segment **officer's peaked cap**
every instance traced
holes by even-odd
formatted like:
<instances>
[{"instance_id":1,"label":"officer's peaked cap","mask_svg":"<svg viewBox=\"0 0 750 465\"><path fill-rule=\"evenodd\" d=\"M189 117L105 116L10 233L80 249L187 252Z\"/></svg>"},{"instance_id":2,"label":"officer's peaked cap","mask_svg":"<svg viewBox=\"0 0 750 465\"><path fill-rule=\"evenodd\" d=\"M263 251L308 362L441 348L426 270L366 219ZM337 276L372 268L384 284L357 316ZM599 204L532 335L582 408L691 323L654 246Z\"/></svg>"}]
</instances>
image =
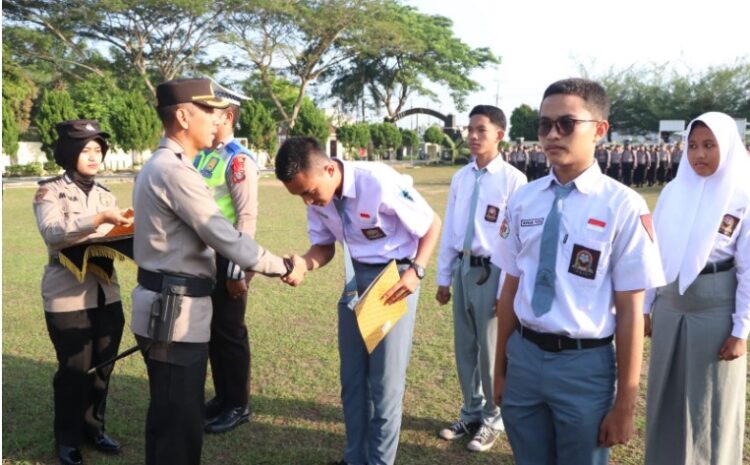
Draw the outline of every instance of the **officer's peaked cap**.
<instances>
[{"instance_id":1,"label":"officer's peaked cap","mask_svg":"<svg viewBox=\"0 0 750 465\"><path fill-rule=\"evenodd\" d=\"M211 108L223 109L229 107L229 101L222 99L216 92L218 86L209 79L203 78L190 78L188 79L178 79L167 81L158 85L156 90L157 104L157 108L170 106L185 103L192 103Z\"/></svg>"}]
</instances>

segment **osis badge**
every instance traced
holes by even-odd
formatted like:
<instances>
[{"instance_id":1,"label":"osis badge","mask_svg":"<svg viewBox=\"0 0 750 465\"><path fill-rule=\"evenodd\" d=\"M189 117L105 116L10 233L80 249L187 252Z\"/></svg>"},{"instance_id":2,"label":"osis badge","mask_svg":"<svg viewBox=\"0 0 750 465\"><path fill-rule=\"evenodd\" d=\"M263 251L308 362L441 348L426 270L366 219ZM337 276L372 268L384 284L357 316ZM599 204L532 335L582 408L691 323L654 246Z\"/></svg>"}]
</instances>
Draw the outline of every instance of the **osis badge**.
<instances>
[{"instance_id":1,"label":"osis badge","mask_svg":"<svg viewBox=\"0 0 750 465\"><path fill-rule=\"evenodd\" d=\"M369 240L375 240L380 239L386 237L385 232L379 227L369 228L361 229L365 237Z\"/></svg>"},{"instance_id":2,"label":"osis badge","mask_svg":"<svg viewBox=\"0 0 750 465\"><path fill-rule=\"evenodd\" d=\"M596 278L596 272L601 252L583 246L575 243L573 249L571 256L568 272L581 277L592 280Z\"/></svg>"},{"instance_id":3,"label":"osis badge","mask_svg":"<svg viewBox=\"0 0 750 465\"><path fill-rule=\"evenodd\" d=\"M484 219L489 222L495 223L497 221L499 213L499 208L495 206L491 205L488 205L486 211Z\"/></svg>"},{"instance_id":4,"label":"osis badge","mask_svg":"<svg viewBox=\"0 0 750 465\"><path fill-rule=\"evenodd\" d=\"M718 232L724 236L731 237L733 233L740 221L739 218L729 214L725 214L722 219Z\"/></svg>"}]
</instances>

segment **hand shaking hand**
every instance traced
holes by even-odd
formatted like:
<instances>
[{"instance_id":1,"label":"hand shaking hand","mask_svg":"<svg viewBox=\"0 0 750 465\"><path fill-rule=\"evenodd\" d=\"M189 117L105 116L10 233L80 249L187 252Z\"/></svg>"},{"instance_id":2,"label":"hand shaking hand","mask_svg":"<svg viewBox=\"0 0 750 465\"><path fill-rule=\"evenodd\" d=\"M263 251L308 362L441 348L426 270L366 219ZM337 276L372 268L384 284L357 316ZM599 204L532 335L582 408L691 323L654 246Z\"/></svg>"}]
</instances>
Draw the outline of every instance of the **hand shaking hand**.
<instances>
[{"instance_id":1,"label":"hand shaking hand","mask_svg":"<svg viewBox=\"0 0 750 465\"><path fill-rule=\"evenodd\" d=\"M307 265L304 259L297 255L292 255L291 259L293 264L293 268L292 272L288 275L281 278L283 282L291 286L296 287L300 285L304 279L308 271Z\"/></svg>"}]
</instances>

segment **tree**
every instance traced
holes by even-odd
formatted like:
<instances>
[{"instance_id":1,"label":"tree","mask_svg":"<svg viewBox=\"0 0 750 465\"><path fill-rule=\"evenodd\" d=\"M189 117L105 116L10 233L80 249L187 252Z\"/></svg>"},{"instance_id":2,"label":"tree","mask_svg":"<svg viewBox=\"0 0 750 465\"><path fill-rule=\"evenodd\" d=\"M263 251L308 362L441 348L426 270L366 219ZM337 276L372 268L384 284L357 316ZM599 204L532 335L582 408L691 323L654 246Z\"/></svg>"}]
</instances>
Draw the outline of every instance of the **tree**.
<instances>
[{"instance_id":1,"label":"tree","mask_svg":"<svg viewBox=\"0 0 750 465\"><path fill-rule=\"evenodd\" d=\"M353 44L368 36L371 22L380 3L364 0L258 0L250 2L237 0L229 9L231 15L226 24L227 31L222 40L243 50L245 61L258 73L261 82L286 126L293 129L297 123L308 87L325 72L354 55ZM290 110L286 108L274 89L272 78L277 75L290 79L298 90ZM283 65L277 65L277 60L283 60Z\"/></svg>"},{"instance_id":2,"label":"tree","mask_svg":"<svg viewBox=\"0 0 750 465\"><path fill-rule=\"evenodd\" d=\"M371 140L370 133L370 128L368 124L364 123L358 123L354 124L346 124L338 127L336 133L337 140L343 145L348 152L350 152L354 149L362 149L367 147Z\"/></svg>"},{"instance_id":3,"label":"tree","mask_svg":"<svg viewBox=\"0 0 750 465\"><path fill-rule=\"evenodd\" d=\"M510 140L516 140L523 137L526 140L537 140L537 125L539 114L537 110L533 109L528 104L522 104L522 105L514 109L510 117Z\"/></svg>"},{"instance_id":4,"label":"tree","mask_svg":"<svg viewBox=\"0 0 750 465\"><path fill-rule=\"evenodd\" d=\"M296 125L289 130L289 135L309 136L314 138L324 145L328 138L330 130L330 124L324 113L316 107L312 100L305 98L301 105Z\"/></svg>"},{"instance_id":5,"label":"tree","mask_svg":"<svg viewBox=\"0 0 750 465\"><path fill-rule=\"evenodd\" d=\"M162 130L161 122L153 106L149 104L141 92L133 90L125 92L120 92L113 101L109 118L116 143L120 148L131 153L133 166L143 164L139 154L145 150L155 147L159 140Z\"/></svg>"},{"instance_id":6,"label":"tree","mask_svg":"<svg viewBox=\"0 0 750 465\"><path fill-rule=\"evenodd\" d=\"M3 97L2 100L2 152L11 157L11 160L15 161L16 156L18 149L18 130L12 108L9 101Z\"/></svg>"},{"instance_id":7,"label":"tree","mask_svg":"<svg viewBox=\"0 0 750 465\"><path fill-rule=\"evenodd\" d=\"M470 93L481 89L481 84L469 78L472 70L500 63L500 59L487 48L472 48L453 35L451 19L440 16L432 16L419 13L415 8L391 1L385 3L378 15L371 18L371 28L377 32L374 36L357 43L357 54L349 61L342 63L336 71L328 74L332 79L332 93L337 96L346 107L353 108L361 102L366 93L392 117L401 111L411 95L417 94L434 98L435 93L424 84L428 82L443 85L449 89L454 102L459 110L465 109L465 100Z\"/></svg>"},{"instance_id":8,"label":"tree","mask_svg":"<svg viewBox=\"0 0 750 465\"><path fill-rule=\"evenodd\" d=\"M400 148L402 141L402 137L398 127L392 123L379 123L370 125L370 133L373 145L377 152L381 155L388 150Z\"/></svg>"},{"instance_id":9,"label":"tree","mask_svg":"<svg viewBox=\"0 0 750 465\"><path fill-rule=\"evenodd\" d=\"M249 145L257 150L266 150L272 158L278 144L277 125L271 113L264 104L256 100L252 100L242 105L240 112L240 129L236 131L239 136L247 138Z\"/></svg>"},{"instance_id":10,"label":"tree","mask_svg":"<svg viewBox=\"0 0 750 465\"><path fill-rule=\"evenodd\" d=\"M414 149L419 146L419 136L415 131L401 128L402 142L402 146L406 148L408 155L412 154Z\"/></svg>"},{"instance_id":11,"label":"tree","mask_svg":"<svg viewBox=\"0 0 750 465\"><path fill-rule=\"evenodd\" d=\"M33 81L25 70L14 59L8 43L4 41L2 46L3 48L2 61L2 89L3 105L7 102L10 114L14 116L14 126L18 132L22 133L27 130L31 119L31 111L34 99L37 95L37 88Z\"/></svg>"},{"instance_id":12,"label":"tree","mask_svg":"<svg viewBox=\"0 0 750 465\"><path fill-rule=\"evenodd\" d=\"M43 150L49 160L52 160L54 145L57 139L57 133L55 127L58 123L66 120L77 119L77 114L70 94L64 89L44 90L40 101L37 113L33 121L39 132Z\"/></svg>"},{"instance_id":13,"label":"tree","mask_svg":"<svg viewBox=\"0 0 750 465\"><path fill-rule=\"evenodd\" d=\"M445 138L445 135L440 127L436 125L433 125L425 131L423 135L423 139L426 143L430 143L441 144Z\"/></svg>"}]
</instances>

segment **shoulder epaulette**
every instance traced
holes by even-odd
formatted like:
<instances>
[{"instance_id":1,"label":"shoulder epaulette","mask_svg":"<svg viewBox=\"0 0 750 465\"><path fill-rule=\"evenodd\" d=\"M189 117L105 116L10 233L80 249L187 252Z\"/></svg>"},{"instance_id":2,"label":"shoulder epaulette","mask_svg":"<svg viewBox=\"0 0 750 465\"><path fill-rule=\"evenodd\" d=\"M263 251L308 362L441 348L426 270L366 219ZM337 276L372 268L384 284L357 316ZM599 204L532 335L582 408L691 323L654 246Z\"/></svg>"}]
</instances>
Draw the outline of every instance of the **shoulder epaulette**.
<instances>
[{"instance_id":1,"label":"shoulder epaulette","mask_svg":"<svg viewBox=\"0 0 750 465\"><path fill-rule=\"evenodd\" d=\"M38 185L43 185L57 180L62 179L63 175L60 175L45 179L44 179L37 181Z\"/></svg>"}]
</instances>

